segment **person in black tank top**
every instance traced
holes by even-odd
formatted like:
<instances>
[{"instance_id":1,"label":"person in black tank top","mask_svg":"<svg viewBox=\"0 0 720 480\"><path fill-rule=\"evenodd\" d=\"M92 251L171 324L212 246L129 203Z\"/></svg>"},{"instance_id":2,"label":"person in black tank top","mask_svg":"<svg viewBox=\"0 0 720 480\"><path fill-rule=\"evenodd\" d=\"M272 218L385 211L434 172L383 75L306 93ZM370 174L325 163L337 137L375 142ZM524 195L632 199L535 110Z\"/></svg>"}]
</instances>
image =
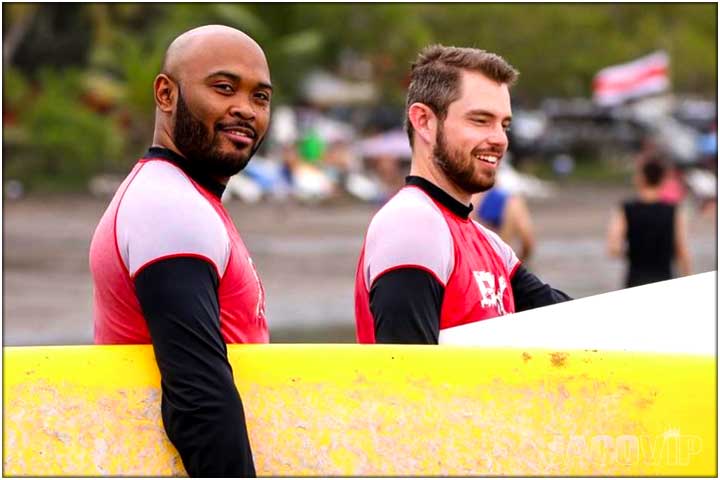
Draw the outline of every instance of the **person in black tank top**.
<instances>
[{"instance_id":1,"label":"person in black tank top","mask_svg":"<svg viewBox=\"0 0 720 480\"><path fill-rule=\"evenodd\" d=\"M623 210L627 227L627 254L629 261L629 267L626 280L626 286L630 287L673 278L671 264L673 259L674 243L674 228L675 206L657 201L650 202L634 199L623 204Z\"/></svg>"},{"instance_id":2,"label":"person in black tank top","mask_svg":"<svg viewBox=\"0 0 720 480\"><path fill-rule=\"evenodd\" d=\"M673 278L672 262L676 260L680 275L687 275L691 273L690 262L686 244L686 227L682 213L676 206L660 201L659 191L666 169L658 158L653 158L641 164L635 176L637 197L624 202L620 211L616 212L611 222L608 235L608 246L611 254L617 256L627 256L628 266L625 283L626 288L666 280Z\"/></svg>"}]
</instances>

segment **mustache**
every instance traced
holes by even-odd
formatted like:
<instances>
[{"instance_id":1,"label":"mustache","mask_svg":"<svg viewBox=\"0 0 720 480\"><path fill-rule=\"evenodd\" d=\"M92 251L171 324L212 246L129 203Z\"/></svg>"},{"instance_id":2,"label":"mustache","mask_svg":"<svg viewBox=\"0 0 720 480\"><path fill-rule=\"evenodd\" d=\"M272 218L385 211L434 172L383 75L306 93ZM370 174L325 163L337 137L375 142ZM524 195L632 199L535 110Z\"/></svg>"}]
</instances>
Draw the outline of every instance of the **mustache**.
<instances>
[{"instance_id":1,"label":"mustache","mask_svg":"<svg viewBox=\"0 0 720 480\"><path fill-rule=\"evenodd\" d=\"M215 132L220 131L229 128L244 128L252 131L253 138L257 139L258 135L256 130L251 123L243 121L236 122L227 122L229 123L220 122L215 125Z\"/></svg>"},{"instance_id":2,"label":"mustache","mask_svg":"<svg viewBox=\"0 0 720 480\"><path fill-rule=\"evenodd\" d=\"M504 155L504 150L501 148L476 148L472 150L471 155L480 155L491 154L496 155L500 157Z\"/></svg>"}]
</instances>

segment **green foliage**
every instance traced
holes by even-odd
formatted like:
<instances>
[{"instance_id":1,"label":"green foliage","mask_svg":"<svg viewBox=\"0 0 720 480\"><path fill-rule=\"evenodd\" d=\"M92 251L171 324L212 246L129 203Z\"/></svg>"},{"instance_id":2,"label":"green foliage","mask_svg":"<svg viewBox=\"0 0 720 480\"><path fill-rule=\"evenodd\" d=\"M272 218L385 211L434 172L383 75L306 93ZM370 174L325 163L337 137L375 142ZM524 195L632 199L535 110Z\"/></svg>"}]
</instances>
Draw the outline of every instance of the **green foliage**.
<instances>
[{"instance_id":1,"label":"green foliage","mask_svg":"<svg viewBox=\"0 0 720 480\"><path fill-rule=\"evenodd\" d=\"M16 110L20 108L23 102L29 94L30 88L25 77L16 68L6 68L3 73L3 98L4 108L7 110Z\"/></svg>"},{"instance_id":2,"label":"green foliage","mask_svg":"<svg viewBox=\"0 0 720 480\"><path fill-rule=\"evenodd\" d=\"M99 116L80 103L81 83L81 74L73 69L60 73L50 70L43 70L39 77L42 88L20 112L18 128L22 131L19 141L15 143L5 152L4 165L6 178L17 178L31 187L48 181L71 189L84 188L91 176L102 171L118 159L123 147L122 136L111 118Z\"/></svg>"},{"instance_id":3,"label":"green foliage","mask_svg":"<svg viewBox=\"0 0 720 480\"><path fill-rule=\"evenodd\" d=\"M651 4L537 4L275 3L90 3L58 8L45 4L10 4L3 6L4 48L3 94L5 118L17 119L4 126L5 174L34 182L39 179L81 186L91 174L109 168L124 169L151 141L154 106L151 84L160 67L165 49L180 32L205 24L224 24L241 29L257 40L268 56L274 88L274 105L299 101L301 80L312 70L323 69L338 72L343 59L355 58L371 64L371 80L378 85L385 104L403 105L409 67L421 48L433 43L484 48L501 54L522 72L512 98L533 106L548 96L590 96L593 76L602 67L631 60L661 48L670 53L673 91L715 96L717 77L717 4ZM34 75L41 65L18 52L38 52L38 57L59 66L55 71ZM48 38L84 51L70 51L48 44ZM85 105L88 94L100 100L92 110ZM78 71L64 71L72 66Z\"/></svg>"}]
</instances>

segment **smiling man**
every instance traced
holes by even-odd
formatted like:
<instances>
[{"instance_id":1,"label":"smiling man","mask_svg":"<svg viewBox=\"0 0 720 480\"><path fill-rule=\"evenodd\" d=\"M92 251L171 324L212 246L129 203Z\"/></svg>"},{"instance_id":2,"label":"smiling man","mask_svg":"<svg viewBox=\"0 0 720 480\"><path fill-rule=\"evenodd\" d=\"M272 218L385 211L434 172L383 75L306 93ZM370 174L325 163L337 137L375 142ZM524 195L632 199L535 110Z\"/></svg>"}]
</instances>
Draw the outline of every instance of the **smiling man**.
<instances>
[{"instance_id":1,"label":"smiling man","mask_svg":"<svg viewBox=\"0 0 720 480\"><path fill-rule=\"evenodd\" d=\"M497 169L508 146L507 130L511 122L510 88L518 72L499 56L482 50L434 45L423 50L413 65L406 105L406 126L412 150L411 171L405 186L372 219L361 251L355 282L355 303L357 336L360 343L406 343L437 344L441 330L570 299L567 295L550 287L524 268L511 248L494 233L469 218L472 211L471 196L494 186Z\"/></svg>"},{"instance_id":2,"label":"smiling man","mask_svg":"<svg viewBox=\"0 0 720 480\"><path fill-rule=\"evenodd\" d=\"M242 32L225 26L209 25L182 33L168 48L161 72L153 82L156 111L153 144L122 183L96 228L90 248L90 264L94 285L94 335L97 344L152 344L162 379L162 416L165 429L190 476L256 476L242 404L228 359L226 343L268 343L263 288L248 252L220 199L229 178L244 168L265 137L270 117L271 82L267 61L259 44Z\"/></svg>"}]
</instances>

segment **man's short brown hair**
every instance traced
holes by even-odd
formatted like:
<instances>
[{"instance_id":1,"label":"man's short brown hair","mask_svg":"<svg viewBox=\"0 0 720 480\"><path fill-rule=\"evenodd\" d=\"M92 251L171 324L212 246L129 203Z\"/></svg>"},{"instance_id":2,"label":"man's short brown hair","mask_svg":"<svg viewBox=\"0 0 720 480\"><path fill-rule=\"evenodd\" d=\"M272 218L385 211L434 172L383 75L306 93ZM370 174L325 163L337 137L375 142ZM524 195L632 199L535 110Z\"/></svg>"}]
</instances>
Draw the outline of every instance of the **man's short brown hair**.
<instances>
[{"instance_id":1,"label":"man's short brown hair","mask_svg":"<svg viewBox=\"0 0 720 480\"><path fill-rule=\"evenodd\" d=\"M519 75L518 71L498 55L480 49L438 45L432 45L423 49L411 67L410 82L407 95L405 114L405 126L412 147L414 130L408 116L408 109L414 103L419 102L429 106L441 121L446 117L449 105L460 97L460 71L467 70L478 72L499 83L503 83L511 86Z\"/></svg>"}]
</instances>

